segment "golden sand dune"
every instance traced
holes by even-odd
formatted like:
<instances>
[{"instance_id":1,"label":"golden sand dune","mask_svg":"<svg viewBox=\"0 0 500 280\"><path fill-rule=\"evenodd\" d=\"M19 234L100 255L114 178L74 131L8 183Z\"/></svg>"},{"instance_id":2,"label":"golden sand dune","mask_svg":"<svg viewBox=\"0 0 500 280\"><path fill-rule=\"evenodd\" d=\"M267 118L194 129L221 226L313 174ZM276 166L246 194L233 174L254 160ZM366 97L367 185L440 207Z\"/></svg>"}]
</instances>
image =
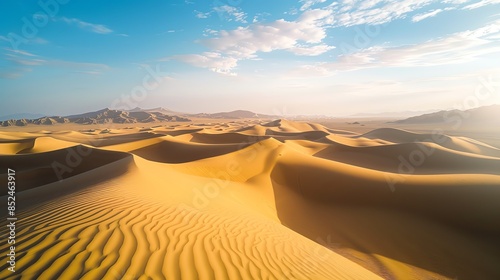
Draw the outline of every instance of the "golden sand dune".
<instances>
[{"instance_id":1,"label":"golden sand dune","mask_svg":"<svg viewBox=\"0 0 500 280\"><path fill-rule=\"evenodd\" d=\"M424 142L422 143L409 143L361 147L352 147L338 143L332 144L314 154L314 156L377 170L396 173L402 171L413 174L436 174L459 173L473 173L496 174L500 175L500 158L478 154L472 154L444 148L441 146L431 143ZM413 166L412 162L417 164Z\"/></svg>"},{"instance_id":2,"label":"golden sand dune","mask_svg":"<svg viewBox=\"0 0 500 280\"><path fill-rule=\"evenodd\" d=\"M500 243L497 238L500 234L500 154L498 149L468 138L416 133L392 129L379 129L361 135L351 132L327 128L321 125L280 120L260 123L240 120L225 123L193 124L129 128L101 128L77 131L0 132L0 178L6 183L8 167L16 170L17 197L16 252L16 273L9 272L5 253L0 259L0 279L167 279L500 279ZM0 228L1 237L8 235L8 227ZM9 244L1 243L0 250L6 253Z\"/></svg>"},{"instance_id":3,"label":"golden sand dune","mask_svg":"<svg viewBox=\"0 0 500 280\"><path fill-rule=\"evenodd\" d=\"M193 133L189 141L191 142L211 144L224 144L247 143L252 142L254 143L268 138L270 138L266 136L250 135L244 135L246 134L228 132L223 134L199 133Z\"/></svg>"},{"instance_id":4,"label":"golden sand dune","mask_svg":"<svg viewBox=\"0 0 500 280\"><path fill-rule=\"evenodd\" d=\"M24 150L33 148L35 140L35 138L27 138L25 139L20 139L4 140L0 140L0 155L3 154L3 155L10 154L16 154Z\"/></svg>"},{"instance_id":5,"label":"golden sand dune","mask_svg":"<svg viewBox=\"0 0 500 280\"><path fill-rule=\"evenodd\" d=\"M500 158L500 150L489 145L464 137L452 137L439 133L429 134L415 133L404 130L391 128L381 128L383 129L377 129L357 137L360 137L374 139L378 139L394 143L424 142L435 143L447 148L459 151L482 154L483 153L491 154Z\"/></svg>"}]
</instances>

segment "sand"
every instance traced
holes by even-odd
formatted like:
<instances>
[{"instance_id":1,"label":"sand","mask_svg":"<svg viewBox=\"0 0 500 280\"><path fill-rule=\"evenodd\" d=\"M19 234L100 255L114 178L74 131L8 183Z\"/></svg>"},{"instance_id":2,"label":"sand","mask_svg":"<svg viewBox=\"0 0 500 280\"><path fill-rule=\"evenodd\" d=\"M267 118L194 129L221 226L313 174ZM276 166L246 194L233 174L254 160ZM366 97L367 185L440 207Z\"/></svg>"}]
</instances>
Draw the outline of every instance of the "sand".
<instances>
[{"instance_id":1,"label":"sand","mask_svg":"<svg viewBox=\"0 0 500 280\"><path fill-rule=\"evenodd\" d=\"M52 127L31 126L19 131L10 129L0 130L0 179L6 185L6 168L16 169L16 200L16 273L7 271L7 242L0 243L0 279L168 279L500 279L500 222L500 149L467 136L438 134L402 128L350 129L307 122L250 120L213 120L191 123L166 123L140 127L128 126L101 127L56 125ZM0 206L6 210L6 191ZM2 226L0 234L5 237L9 230Z\"/></svg>"}]
</instances>

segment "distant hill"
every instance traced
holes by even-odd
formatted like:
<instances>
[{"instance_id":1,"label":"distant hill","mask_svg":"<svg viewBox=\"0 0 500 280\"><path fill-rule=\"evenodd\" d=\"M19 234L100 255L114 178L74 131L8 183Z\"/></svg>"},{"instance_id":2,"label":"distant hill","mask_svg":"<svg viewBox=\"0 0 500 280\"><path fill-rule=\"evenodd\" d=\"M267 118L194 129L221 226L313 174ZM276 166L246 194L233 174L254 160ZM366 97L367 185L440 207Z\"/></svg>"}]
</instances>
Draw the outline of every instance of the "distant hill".
<instances>
[{"instance_id":1,"label":"distant hill","mask_svg":"<svg viewBox=\"0 0 500 280\"><path fill-rule=\"evenodd\" d=\"M392 122L392 123L409 124L424 124L447 123L456 122L458 119L462 122L466 124L500 124L500 105L490 105L476 108L468 110L445 110L433 113L425 114L418 116L408 118Z\"/></svg>"},{"instance_id":2,"label":"distant hill","mask_svg":"<svg viewBox=\"0 0 500 280\"><path fill-rule=\"evenodd\" d=\"M135 108L130 110L127 110L127 112L157 112L169 115L185 115L185 113L179 112L174 111L167 108L161 107L153 108L149 109L145 109L138 107Z\"/></svg>"},{"instance_id":3,"label":"distant hill","mask_svg":"<svg viewBox=\"0 0 500 280\"><path fill-rule=\"evenodd\" d=\"M17 114L12 114L8 115L0 116L0 121L10 120L27 119L35 119L40 118L46 116L42 114L28 113L19 113Z\"/></svg>"},{"instance_id":4,"label":"distant hill","mask_svg":"<svg viewBox=\"0 0 500 280\"><path fill-rule=\"evenodd\" d=\"M406 111L392 112L370 113L359 113L348 116L349 117L370 118L408 118L421 115L423 114L427 114L436 112L438 110L426 110L422 111Z\"/></svg>"},{"instance_id":5,"label":"distant hill","mask_svg":"<svg viewBox=\"0 0 500 280\"><path fill-rule=\"evenodd\" d=\"M228 112L210 113L190 114L189 116L193 117L202 118L224 119L239 119L250 118L269 119L278 118L277 116L260 114L249 111L243 110L237 110L235 111Z\"/></svg>"},{"instance_id":6,"label":"distant hill","mask_svg":"<svg viewBox=\"0 0 500 280\"><path fill-rule=\"evenodd\" d=\"M142 123L163 122L167 121L172 122L177 122L190 121L189 119L182 117L173 115L169 115L159 112L143 112L145 111L132 112L117 110L112 110L108 108L102 110L75 115L73 115L62 117L61 116L45 117L34 119L17 119L2 121L0 123L1 126L24 126L29 124L42 125L49 125L61 123L93 124L112 123Z\"/></svg>"}]
</instances>

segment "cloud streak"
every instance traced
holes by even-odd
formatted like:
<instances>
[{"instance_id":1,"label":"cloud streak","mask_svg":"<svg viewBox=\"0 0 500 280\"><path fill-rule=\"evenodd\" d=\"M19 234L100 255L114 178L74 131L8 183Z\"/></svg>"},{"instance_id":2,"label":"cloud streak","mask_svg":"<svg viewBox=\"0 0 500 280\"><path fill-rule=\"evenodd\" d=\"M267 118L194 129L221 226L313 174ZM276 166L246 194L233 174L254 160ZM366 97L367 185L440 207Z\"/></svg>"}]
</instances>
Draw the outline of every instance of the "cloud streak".
<instances>
[{"instance_id":1,"label":"cloud streak","mask_svg":"<svg viewBox=\"0 0 500 280\"><path fill-rule=\"evenodd\" d=\"M8 48L4 48L5 52L4 53L5 59L10 62L10 65L0 71L0 77L10 79L15 79L20 77L29 72L31 72L37 67L45 66L48 67L70 69L81 73L94 74L92 75L101 74L110 69L108 65L96 63L92 63L68 61L53 59L43 58L33 53L21 50L16 50Z\"/></svg>"},{"instance_id":2,"label":"cloud streak","mask_svg":"<svg viewBox=\"0 0 500 280\"><path fill-rule=\"evenodd\" d=\"M500 0L483 0L466 6L465 5L464 9L469 10L480 8L488 5L495 4L499 4L500 2Z\"/></svg>"},{"instance_id":3,"label":"cloud streak","mask_svg":"<svg viewBox=\"0 0 500 280\"><path fill-rule=\"evenodd\" d=\"M412 21L414 22L418 22L428 18L433 17L442 12L444 10L440 9L435 9L437 10L428 11L430 12L418 14L412 17Z\"/></svg>"},{"instance_id":4,"label":"cloud streak","mask_svg":"<svg viewBox=\"0 0 500 280\"><path fill-rule=\"evenodd\" d=\"M247 23L247 14L238 7L227 5L220 5L213 7L211 11L206 12L202 12L197 10L194 10L195 17L201 19L205 19L209 18L212 14L216 13L220 19L223 19L229 22L233 21L241 23Z\"/></svg>"},{"instance_id":5,"label":"cloud streak","mask_svg":"<svg viewBox=\"0 0 500 280\"><path fill-rule=\"evenodd\" d=\"M101 34L109 34L114 32L110 29L104 25L100 24L95 24L83 21L79 19L75 18L72 18L62 17L57 19L57 21L59 21L67 23L68 25L72 25L76 26L81 29L89 31L94 33Z\"/></svg>"},{"instance_id":6,"label":"cloud streak","mask_svg":"<svg viewBox=\"0 0 500 280\"><path fill-rule=\"evenodd\" d=\"M220 16L218 17L224 18L229 21L234 21L242 23L247 23L246 19L247 15L242 11L239 8L227 5L224 5L216 7L213 8L215 12Z\"/></svg>"}]
</instances>

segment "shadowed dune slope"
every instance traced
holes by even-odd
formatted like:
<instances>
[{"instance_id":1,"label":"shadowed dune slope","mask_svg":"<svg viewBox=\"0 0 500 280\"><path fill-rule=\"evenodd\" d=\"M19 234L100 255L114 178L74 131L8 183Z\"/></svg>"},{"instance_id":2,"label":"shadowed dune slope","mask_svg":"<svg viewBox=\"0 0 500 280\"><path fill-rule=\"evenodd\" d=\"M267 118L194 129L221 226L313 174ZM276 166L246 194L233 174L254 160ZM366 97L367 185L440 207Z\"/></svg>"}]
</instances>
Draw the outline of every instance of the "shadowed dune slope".
<instances>
[{"instance_id":1,"label":"shadowed dune slope","mask_svg":"<svg viewBox=\"0 0 500 280\"><path fill-rule=\"evenodd\" d=\"M421 143L407 143L378 146L360 147L355 147L339 144L332 144L318 152L313 156L346 163L367 168L394 173L417 174L451 174L455 173L462 174L495 174L500 175L500 158L473 154L452 150L443 147L432 143L425 142Z\"/></svg>"},{"instance_id":2,"label":"shadowed dune slope","mask_svg":"<svg viewBox=\"0 0 500 280\"><path fill-rule=\"evenodd\" d=\"M88 171L98 169L106 165L132 156L123 152L107 151L92 148L81 145L72 147L48 152L29 154L0 156L0 166L1 170L0 177L5 183L7 176L7 168L16 170L16 178L19 182L16 187L17 191L21 191L66 179Z\"/></svg>"},{"instance_id":3,"label":"shadowed dune slope","mask_svg":"<svg viewBox=\"0 0 500 280\"><path fill-rule=\"evenodd\" d=\"M464 137L451 137L438 132L431 134L423 134L415 133L399 129L389 128L381 128L356 137L362 137L372 139L378 139L395 143L425 142L435 143L449 149L466 152L484 154L500 157L500 150L489 145Z\"/></svg>"},{"instance_id":4,"label":"shadowed dune slope","mask_svg":"<svg viewBox=\"0 0 500 280\"><path fill-rule=\"evenodd\" d=\"M250 145L250 143L232 144L203 144L187 142L168 136L153 139L138 141L125 144L112 146L106 148L112 150L117 150L130 152L149 160L166 163L177 163L188 162L233 152Z\"/></svg>"}]
</instances>

